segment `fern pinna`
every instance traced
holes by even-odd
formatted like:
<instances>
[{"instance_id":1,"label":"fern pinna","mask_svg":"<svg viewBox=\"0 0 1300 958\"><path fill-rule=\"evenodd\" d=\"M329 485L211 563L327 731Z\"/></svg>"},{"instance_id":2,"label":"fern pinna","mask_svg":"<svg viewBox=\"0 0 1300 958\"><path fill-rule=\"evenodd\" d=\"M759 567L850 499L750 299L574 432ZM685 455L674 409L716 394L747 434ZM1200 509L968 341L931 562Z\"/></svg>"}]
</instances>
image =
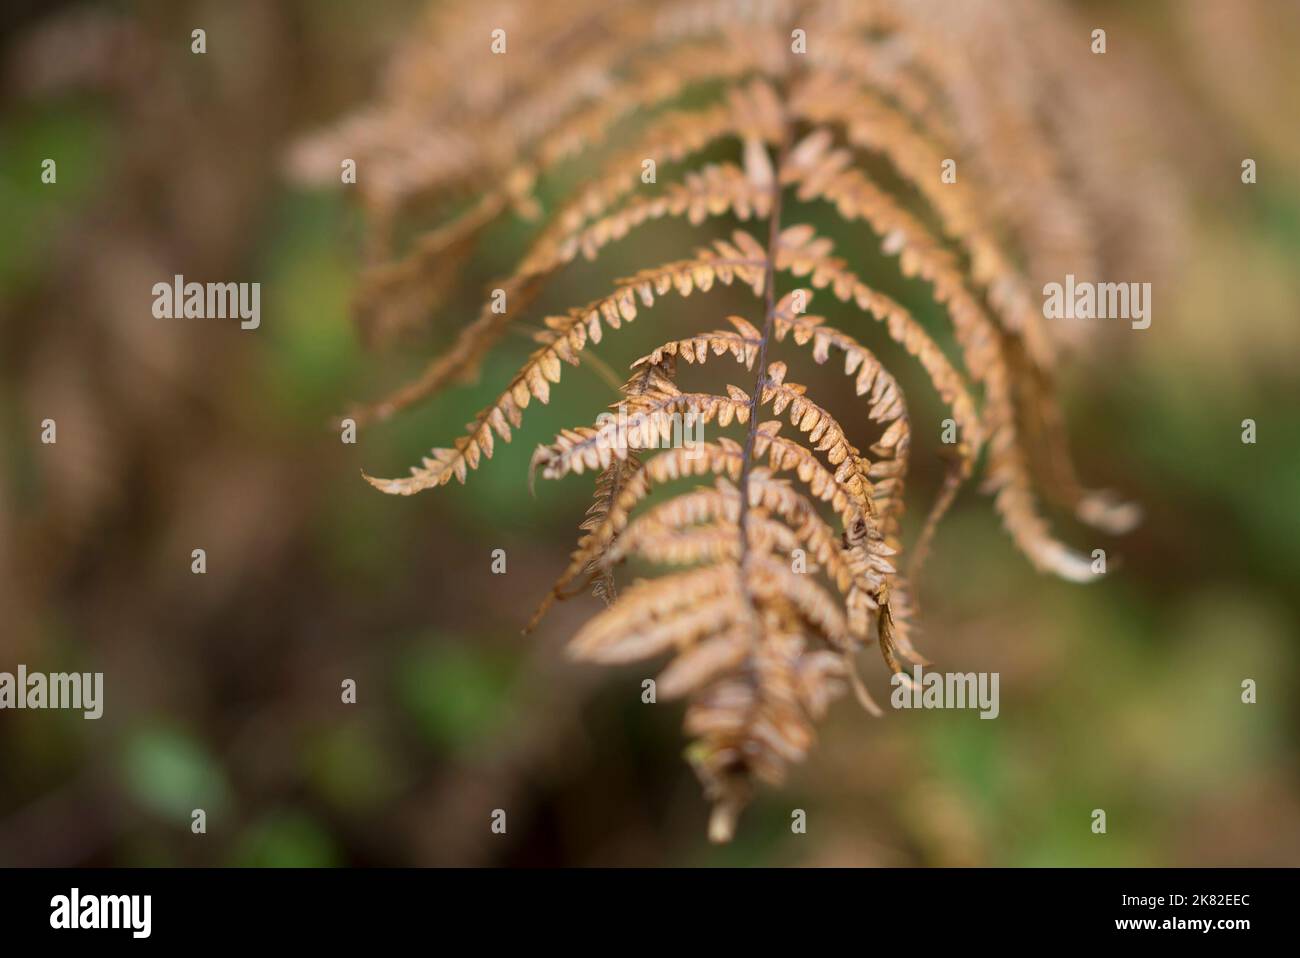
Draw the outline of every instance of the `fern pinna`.
<instances>
[{"instance_id":1,"label":"fern pinna","mask_svg":"<svg viewBox=\"0 0 1300 958\"><path fill-rule=\"evenodd\" d=\"M609 604L571 639L575 657L608 664L667 657L658 695L687 698L688 755L714 807L709 836L726 841L757 780L774 784L811 746L814 722L845 688L877 712L854 665L856 652L873 642L894 674L923 661L909 638L909 587L942 514L983 455L986 487L1010 536L1035 567L1078 582L1092 578L1089 560L1052 536L1035 500L1037 482L1084 521L1113 532L1132 523L1132 510L1081 489L1069 464L1051 387L1059 346L1033 297L1029 275L1057 259L1086 261L1091 240L1067 213L1085 208L1027 89L1016 100L983 100L945 51L950 24L922 3L707 2L632 4L605 1L567 4L455 4L439 10L395 70L385 102L303 149L303 165L346 144L371 176L365 195L379 228L360 300L368 331L380 337L429 309L486 224L511 213L542 222L518 269L494 285L510 310L488 303L418 380L363 413L381 419L472 373L550 280L579 258L592 260L651 221L680 217L701 231L727 213L746 227L707 239L692 256L639 271L593 302L545 318L537 350L459 439L432 451L408 478L368 480L385 493L407 495L465 478L520 426L531 401L546 403L566 364L577 366L608 336L669 298L745 286L757 300L752 313L664 343L635 363L613 415L562 432L532 456L533 473L545 479L593 473L596 491L576 551L531 625L555 602L590 587ZM900 384L867 345L886 336L916 360L957 429L948 477L902 564L901 525L912 425ZM951 359L905 307L877 289L800 216L815 204L829 204L864 244L877 244L905 277L922 280L951 323L957 352ZM780 354L803 346L817 363L841 362L861 403L832 414L811 385L790 382ZM389 251L394 220L407 207L468 192L478 197L398 256ZM599 153L598 172L545 217L534 188L562 163ZM847 304L857 319L842 329L809 312L814 294ZM718 388L691 392L677 385L682 365L717 366ZM628 558L663 568L663 574L616 589L615 573ZM682 422L706 425L717 435L698 445L665 442ZM689 171L649 187L641 179L647 160ZM699 152L734 142L735 161L692 163ZM631 118L637 128L609 146L612 127ZM646 503L663 486L673 495Z\"/></svg>"}]
</instances>

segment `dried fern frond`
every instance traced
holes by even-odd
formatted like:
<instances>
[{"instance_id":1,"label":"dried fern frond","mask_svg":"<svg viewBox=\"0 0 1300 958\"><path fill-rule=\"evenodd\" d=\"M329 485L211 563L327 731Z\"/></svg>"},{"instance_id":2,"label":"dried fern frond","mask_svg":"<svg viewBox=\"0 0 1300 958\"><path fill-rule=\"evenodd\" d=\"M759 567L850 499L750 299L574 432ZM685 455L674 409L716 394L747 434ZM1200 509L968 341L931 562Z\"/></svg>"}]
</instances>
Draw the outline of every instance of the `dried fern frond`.
<instances>
[{"instance_id":1,"label":"dried fern frond","mask_svg":"<svg viewBox=\"0 0 1300 958\"><path fill-rule=\"evenodd\" d=\"M813 724L846 688L877 712L855 667L856 653L874 643L891 672L924 660L910 642L911 588L940 519L984 456L985 487L1013 540L1036 568L1075 581L1092 580L1091 562L1053 536L1037 505L1041 481L1084 522L1118 532L1135 520L1133 509L1083 489L1070 462L1052 382L1063 346L1031 295L1042 263L1091 262L1096 255L1081 196L1030 85L985 96L955 47L1009 21L996 3L834 2L699 0L653 4L606 2L450 4L401 58L380 104L302 148L296 164L319 174L345 154L370 171L364 193L381 237L361 290L363 315L399 314L432 299L440 279L489 223L512 212L539 224L517 267L494 285L509 296L508 314L486 305L418 379L363 412L380 419L478 371L483 359L556 276L580 258L591 262L653 221L677 218L703 234L722 215L755 226L710 236L692 256L640 270L589 303L543 319L536 351L451 446L435 448L406 478L367 480L386 493L406 495L466 478L518 430L533 399L546 404L564 369L668 297L747 287L758 301L752 316L726 316L730 328L674 333L633 364L614 414L564 431L535 450L530 470L546 480L594 472L596 490L575 552L528 628L554 603L590 587L607 604L571 640L573 656L602 663L667 658L657 686L666 698L688 697L689 757L714 805L710 837L727 840L756 782L777 783L813 744ZM902 349L934 390L957 431L943 486L913 544L904 576L902 519L914 424L899 379L868 345L879 340ZM952 324L953 357L908 310L862 278L801 215L828 205L853 235L848 254L872 244L924 287ZM775 350L804 348L817 365L841 357L858 403L832 413L819 383L795 384ZM446 218L404 250L393 250L387 234L405 210L439 200ZM536 186L579 156L595 170L547 216ZM741 372L746 382L691 392L677 383L683 366ZM816 292L850 308L851 322L835 325L806 311ZM619 590L615 578L627 561L665 571ZM678 170L647 190L638 176L646 160ZM700 161L700 154L728 143L739 160ZM684 425L720 433L706 441L681 443ZM504 57L485 52L494 29L509 39ZM948 158L962 166L956 183L939 178ZM1051 209L1058 227L1050 236L1037 209Z\"/></svg>"}]
</instances>

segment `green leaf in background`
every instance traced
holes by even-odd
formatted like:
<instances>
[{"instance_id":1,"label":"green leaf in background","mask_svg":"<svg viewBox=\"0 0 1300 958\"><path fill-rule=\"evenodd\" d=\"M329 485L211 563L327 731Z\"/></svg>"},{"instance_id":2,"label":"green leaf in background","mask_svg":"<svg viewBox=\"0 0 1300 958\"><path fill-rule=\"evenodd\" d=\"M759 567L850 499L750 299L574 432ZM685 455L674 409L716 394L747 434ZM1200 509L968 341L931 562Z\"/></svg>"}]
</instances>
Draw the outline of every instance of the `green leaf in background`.
<instances>
[{"instance_id":1,"label":"green leaf in background","mask_svg":"<svg viewBox=\"0 0 1300 958\"><path fill-rule=\"evenodd\" d=\"M326 729L308 747L305 760L306 776L320 795L332 804L342 809L356 811L372 808L390 799L398 789L401 781L401 771L386 748L382 735L368 725L351 723Z\"/></svg>"},{"instance_id":2,"label":"green leaf in background","mask_svg":"<svg viewBox=\"0 0 1300 958\"><path fill-rule=\"evenodd\" d=\"M407 651L399 660L396 675L397 697L405 713L409 715L424 738L438 747L456 751L469 749L499 728L511 722L511 669L497 657L451 644L429 644Z\"/></svg>"},{"instance_id":3,"label":"green leaf in background","mask_svg":"<svg viewBox=\"0 0 1300 958\"><path fill-rule=\"evenodd\" d=\"M204 809L210 818L229 806L230 793L223 771L201 742L185 732L161 726L146 726L127 736L122 764L124 783L130 797L140 805L163 817L188 823L193 809Z\"/></svg>"},{"instance_id":4,"label":"green leaf in background","mask_svg":"<svg viewBox=\"0 0 1300 958\"><path fill-rule=\"evenodd\" d=\"M320 427L325 419L339 412L340 396L348 392L347 382L361 364L349 311L356 266L344 241L346 209L337 197L325 196L292 196L281 202L270 252L263 265L265 356L268 367L265 377L274 406L293 420Z\"/></svg>"},{"instance_id":5,"label":"green leaf in background","mask_svg":"<svg viewBox=\"0 0 1300 958\"><path fill-rule=\"evenodd\" d=\"M327 830L309 814L295 810L284 810L269 813L242 832L232 856L231 864L240 867L283 868L307 868L336 867L340 862L340 855Z\"/></svg>"},{"instance_id":6,"label":"green leaf in background","mask_svg":"<svg viewBox=\"0 0 1300 958\"><path fill-rule=\"evenodd\" d=\"M71 104L29 115L17 115L0 126L0 204L6 228L0 233L0 295L10 293L23 276L39 275L37 268L54 238L61 215L72 212L98 189L105 172L99 160L106 155L104 144L108 125L104 116L84 107ZM42 161L47 158L55 160L57 178L54 184L41 183Z\"/></svg>"}]
</instances>

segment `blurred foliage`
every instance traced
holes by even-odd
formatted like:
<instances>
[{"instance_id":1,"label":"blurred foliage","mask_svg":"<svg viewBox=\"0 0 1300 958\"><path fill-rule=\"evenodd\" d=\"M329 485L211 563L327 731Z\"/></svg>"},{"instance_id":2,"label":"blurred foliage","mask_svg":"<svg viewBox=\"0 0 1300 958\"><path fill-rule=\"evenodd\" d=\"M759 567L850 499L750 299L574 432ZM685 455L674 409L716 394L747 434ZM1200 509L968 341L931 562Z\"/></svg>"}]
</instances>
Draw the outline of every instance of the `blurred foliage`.
<instances>
[{"instance_id":1,"label":"blurred foliage","mask_svg":"<svg viewBox=\"0 0 1300 958\"><path fill-rule=\"evenodd\" d=\"M191 736L160 725L148 725L128 737L120 764L126 792L142 807L172 821L190 823L192 810L199 808L215 816L224 810L229 800L228 789L219 766L202 743Z\"/></svg>"}]
</instances>

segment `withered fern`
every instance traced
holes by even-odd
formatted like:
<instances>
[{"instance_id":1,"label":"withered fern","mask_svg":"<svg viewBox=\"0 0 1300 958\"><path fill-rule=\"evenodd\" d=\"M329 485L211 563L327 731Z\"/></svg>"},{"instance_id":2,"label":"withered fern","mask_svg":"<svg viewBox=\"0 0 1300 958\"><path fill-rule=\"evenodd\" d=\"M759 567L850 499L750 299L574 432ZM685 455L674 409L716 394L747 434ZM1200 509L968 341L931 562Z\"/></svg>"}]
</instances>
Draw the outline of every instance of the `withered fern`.
<instances>
[{"instance_id":1,"label":"withered fern","mask_svg":"<svg viewBox=\"0 0 1300 958\"><path fill-rule=\"evenodd\" d=\"M428 311L488 223L515 214L539 223L519 266L495 284L510 304L503 314L489 301L417 380L357 415L382 419L473 373L555 275L662 218L682 218L702 233L726 213L746 228L705 236L692 256L643 269L591 302L545 319L535 352L458 439L434 450L405 478L368 480L385 493L407 495L465 478L520 428L531 401L547 402L566 364L578 366L610 335L668 299L727 286L753 291L754 312L664 343L637 361L617 403L621 414L567 430L536 450L531 468L545 480L592 472L596 490L577 549L529 627L556 601L590 588L608 604L571 639L574 656L606 664L670 657L656 684L660 696L688 698L689 756L714 807L710 837L726 841L757 780L775 784L811 747L814 722L846 687L876 712L855 667L855 653L874 642L893 673L922 660L911 640L909 588L941 517L982 457L985 488L1012 539L1036 568L1078 582L1093 578L1089 560L1051 535L1036 499L1040 481L1082 521L1112 532L1132 524L1133 510L1082 489L1069 462L1053 388L1059 338L1045 324L1029 277L1052 264L1095 259L1081 186L1069 176L1031 88L980 95L983 82L953 45L1001 24L989 4L736 2L601 3L466 3L440 8L395 66L384 101L303 148L297 162L306 170L357 155L377 230L359 301L365 328L380 339ZM947 479L909 548L916 558L904 564L901 521L913 426L900 384L867 344L889 339L914 359L957 427ZM830 205L863 245L877 245L904 276L922 281L951 324L958 355L950 358L916 317L858 273L802 217L817 203ZM790 381L779 353L807 346L815 363L840 362L861 404L832 414L817 397L826 390ZM593 153L597 171L547 215L534 189L564 161ZM403 211L440 202L459 211L394 255L392 227ZM671 447L671 424L687 421L733 431L700 445ZM843 330L808 312L814 294L846 304L856 319ZM717 388L689 392L677 384L681 365L717 366ZM617 571L629 558L666 568L664 574L616 588ZM645 160L688 171L648 188L640 180ZM693 163L698 153L733 141L738 162ZM508 45L498 63L484 64L495 29ZM608 144L611 128L631 118L637 131ZM646 498L667 485L675 494L650 506ZM955 182L940 173L953 158L962 172Z\"/></svg>"}]
</instances>

